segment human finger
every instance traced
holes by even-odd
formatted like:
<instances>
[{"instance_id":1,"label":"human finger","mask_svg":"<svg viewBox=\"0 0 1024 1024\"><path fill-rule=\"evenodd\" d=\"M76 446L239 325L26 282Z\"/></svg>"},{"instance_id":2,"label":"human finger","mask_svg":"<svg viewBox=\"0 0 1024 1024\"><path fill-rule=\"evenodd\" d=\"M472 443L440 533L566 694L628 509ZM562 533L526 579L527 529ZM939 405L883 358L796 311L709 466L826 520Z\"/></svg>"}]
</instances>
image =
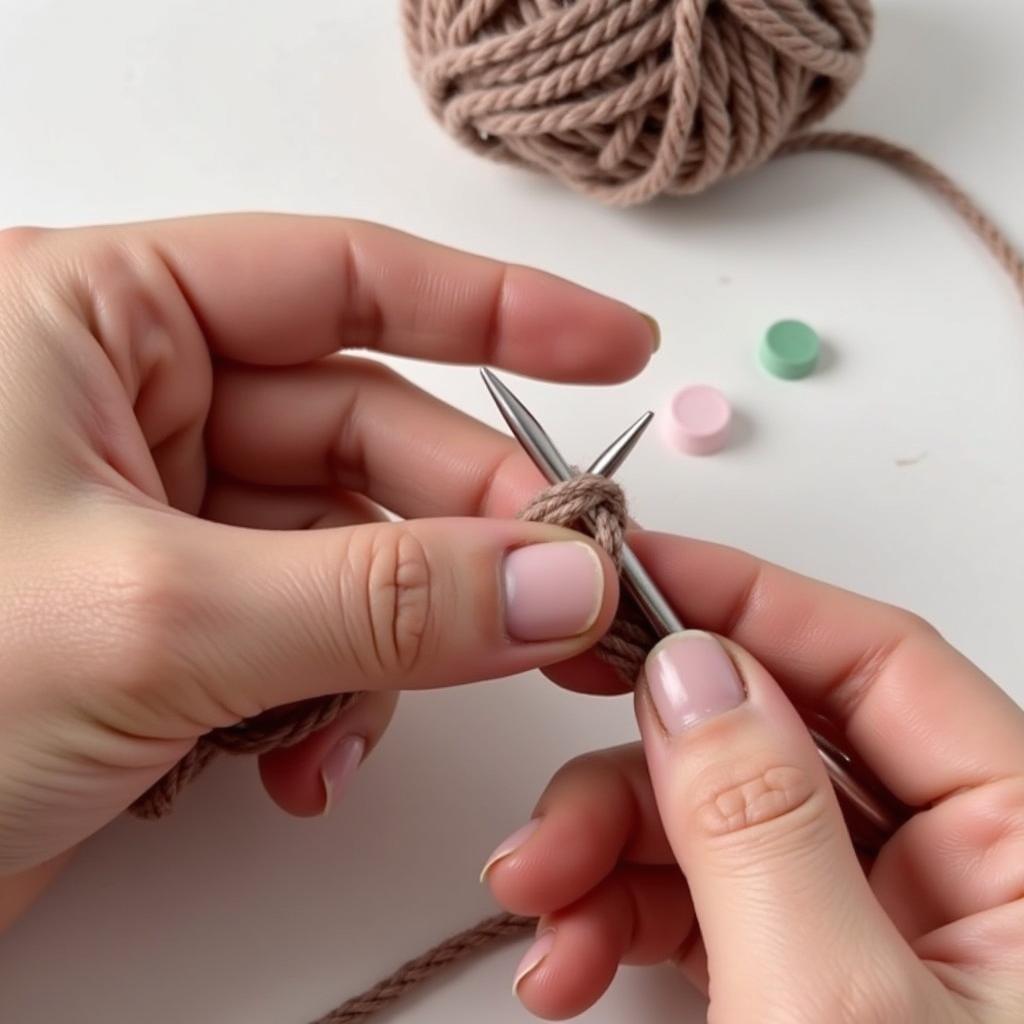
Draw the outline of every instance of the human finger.
<instances>
[{"instance_id":1,"label":"human finger","mask_svg":"<svg viewBox=\"0 0 1024 1024\"><path fill-rule=\"evenodd\" d=\"M882 906L908 941L955 922L1024 898L1024 772L1017 776L999 779L955 793L935 806L920 812L907 822L881 850L869 873L872 889Z\"/></svg>"},{"instance_id":2,"label":"human finger","mask_svg":"<svg viewBox=\"0 0 1024 1024\"><path fill-rule=\"evenodd\" d=\"M592 1006L610 986L620 964L652 965L673 958L696 935L696 924L685 881L676 869L622 867L573 905L539 919L536 938L522 958L515 977L514 990L527 1009L543 1019L560 1020L575 1016Z\"/></svg>"},{"instance_id":3,"label":"human finger","mask_svg":"<svg viewBox=\"0 0 1024 1024\"><path fill-rule=\"evenodd\" d=\"M1024 745L1024 713L1013 700L924 621L910 613L798 575L734 549L669 535L637 532L629 537L636 553L686 624L729 637L756 657L775 676L795 703L830 717L870 769L900 800L911 806L926 806L962 789L1019 773Z\"/></svg>"},{"instance_id":4,"label":"human finger","mask_svg":"<svg viewBox=\"0 0 1024 1024\"><path fill-rule=\"evenodd\" d=\"M641 370L653 350L656 335L650 322L630 307L543 272L464 253L366 222L336 218L257 214L229 214L79 230L61 243L77 257L95 252L97 258L79 261L93 277L122 276L126 265L152 264L152 274L169 273L192 310L212 351L221 358L264 366L295 365L346 347L371 348L388 353L445 362L488 364L552 380L604 382L626 379Z\"/></svg>"},{"instance_id":5,"label":"human finger","mask_svg":"<svg viewBox=\"0 0 1024 1024\"><path fill-rule=\"evenodd\" d=\"M320 529L387 520L385 511L361 494L328 487L266 487L224 478L213 479L207 488L201 513L202 517L216 523L265 530L287 530Z\"/></svg>"},{"instance_id":6,"label":"human finger","mask_svg":"<svg viewBox=\"0 0 1024 1024\"><path fill-rule=\"evenodd\" d=\"M655 805L641 745L633 744L587 754L568 762L554 775L535 807L531 820L498 845L487 861L481 876L500 904L513 913L535 916L559 910L579 899L605 879L620 862L651 865L672 863L672 857Z\"/></svg>"},{"instance_id":7,"label":"human finger","mask_svg":"<svg viewBox=\"0 0 1024 1024\"><path fill-rule=\"evenodd\" d=\"M263 787L278 806L294 816L306 817L327 814L336 807L351 784L359 768L375 747L390 723L398 701L398 694L393 692L360 693L330 725L314 733L295 746L265 753L258 760Z\"/></svg>"},{"instance_id":8,"label":"human finger","mask_svg":"<svg viewBox=\"0 0 1024 1024\"><path fill-rule=\"evenodd\" d=\"M694 629L663 640L649 655L635 701L653 787L666 834L690 888L712 974L713 1013L724 1021L796 1018L813 1006L821 1019L838 1019L849 1005L849 977L856 977L866 1018L902 1019L930 993L929 977L872 894L849 839L834 792L803 721L769 674L743 649Z\"/></svg>"},{"instance_id":9,"label":"human finger","mask_svg":"<svg viewBox=\"0 0 1024 1024\"><path fill-rule=\"evenodd\" d=\"M153 722L134 722L134 728L191 731L199 719L211 728L295 701L342 691L403 689L446 685L514 674L576 652L595 642L614 611L616 576L607 556L581 535L543 524L481 519L426 520L404 523L373 523L327 530L265 531L224 526L161 510L130 507L118 519L107 508L94 562L78 559L78 579L89 591L96 635L88 651L106 688L122 686L152 699ZM182 723L168 722L167 702L190 695L203 706L181 708ZM130 702L137 713L150 704L148 699Z\"/></svg>"},{"instance_id":10,"label":"human finger","mask_svg":"<svg viewBox=\"0 0 1024 1024\"><path fill-rule=\"evenodd\" d=\"M425 392L378 362L346 356L276 371L238 366L220 369L206 434L211 464L238 480L265 486L339 487L361 493L405 518L452 515L509 517L544 485L543 477L513 440Z\"/></svg>"}]
</instances>

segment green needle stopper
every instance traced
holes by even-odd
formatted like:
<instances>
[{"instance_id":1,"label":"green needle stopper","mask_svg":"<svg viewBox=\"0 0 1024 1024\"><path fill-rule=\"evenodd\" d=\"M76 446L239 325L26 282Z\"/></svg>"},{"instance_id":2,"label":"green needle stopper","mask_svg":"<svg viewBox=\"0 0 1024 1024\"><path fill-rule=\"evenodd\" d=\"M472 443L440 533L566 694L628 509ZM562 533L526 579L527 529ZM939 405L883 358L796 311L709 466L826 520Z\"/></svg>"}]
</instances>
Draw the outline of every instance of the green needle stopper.
<instances>
[{"instance_id":1,"label":"green needle stopper","mask_svg":"<svg viewBox=\"0 0 1024 1024\"><path fill-rule=\"evenodd\" d=\"M817 364L821 347L819 338L814 329L802 322L794 320L785 320L773 324L767 331L762 341L759 352L760 360L765 369L774 376L785 379L800 379L810 374Z\"/></svg>"}]
</instances>

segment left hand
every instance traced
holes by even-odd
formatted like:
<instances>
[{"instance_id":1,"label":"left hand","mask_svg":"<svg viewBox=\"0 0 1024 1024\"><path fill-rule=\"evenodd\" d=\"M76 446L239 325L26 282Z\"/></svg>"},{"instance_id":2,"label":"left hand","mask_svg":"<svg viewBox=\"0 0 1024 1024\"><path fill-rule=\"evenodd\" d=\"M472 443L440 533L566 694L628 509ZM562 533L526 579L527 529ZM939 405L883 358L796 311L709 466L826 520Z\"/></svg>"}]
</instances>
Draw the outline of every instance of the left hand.
<instances>
[{"instance_id":1,"label":"left hand","mask_svg":"<svg viewBox=\"0 0 1024 1024\"><path fill-rule=\"evenodd\" d=\"M278 706L350 689L367 693L327 728L260 761L265 788L290 813L319 814L348 769L371 750L390 720L397 690L496 678L554 662L592 646L614 612L614 568L589 540L559 528L509 519L543 481L515 442L439 401L379 363L337 352L357 347L437 362L487 364L558 381L613 382L640 371L653 350L653 329L636 310L543 273L461 253L373 225L330 218L236 215L114 227L0 232L0 927L23 907L77 843L112 819L187 753L200 735ZM559 540L580 586L567 604L515 599L502 584L516 549ZM519 582L539 574L517 559ZM509 616L516 603L525 614L516 630ZM402 520L381 524L384 508Z\"/></svg>"}]
</instances>

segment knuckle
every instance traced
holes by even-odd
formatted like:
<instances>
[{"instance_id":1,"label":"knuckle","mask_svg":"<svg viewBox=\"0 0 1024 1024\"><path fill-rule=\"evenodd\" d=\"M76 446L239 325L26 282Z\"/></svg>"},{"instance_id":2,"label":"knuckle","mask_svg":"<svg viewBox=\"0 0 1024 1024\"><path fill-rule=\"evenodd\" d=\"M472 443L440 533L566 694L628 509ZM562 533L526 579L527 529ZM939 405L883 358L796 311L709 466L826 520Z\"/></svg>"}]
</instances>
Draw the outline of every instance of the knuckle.
<instances>
[{"instance_id":1,"label":"knuckle","mask_svg":"<svg viewBox=\"0 0 1024 1024\"><path fill-rule=\"evenodd\" d=\"M616 787L625 785L628 766L626 759L629 754L642 749L637 743L619 747L585 752L575 756L563 764L552 777L551 783L565 784L569 785L586 784L592 785L610 796Z\"/></svg>"},{"instance_id":2,"label":"knuckle","mask_svg":"<svg viewBox=\"0 0 1024 1024\"><path fill-rule=\"evenodd\" d=\"M378 385L385 386L402 383L406 383L406 378L391 366L372 359L355 356L346 356L346 366L358 370L360 380Z\"/></svg>"},{"instance_id":3,"label":"knuckle","mask_svg":"<svg viewBox=\"0 0 1024 1024\"><path fill-rule=\"evenodd\" d=\"M237 650L223 633L230 620L217 612L217 600L209 585L196 585L205 572L186 547L160 525L123 517L115 523L117 542L109 543L109 526L86 549L96 553L89 561L79 558L64 599L75 607L65 620L74 624L74 636L62 638L62 648L74 661L75 671L63 675L64 692L70 705L94 722L131 736L163 735L169 728L204 731L215 725L229 724L262 710L240 688L220 685L236 668Z\"/></svg>"},{"instance_id":4,"label":"knuckle","mask_svg":"<svg viewBox=\"0 0 1024 1024\"><path fill-rule=\"evenodd\" d=\"M908 636L916 637L920 639L930 639L939 638L941 635L937 627L918 613L905 609L900 609L900 615L904 629L904 633Z\"/></svg>"},{"instance_id":5,"label":"knuckle","mask_svg":"<svg viewBox=\"0 0 1024 1024\"><path fill-rule=\"evenodd\" d=\"M32 226L19 225L10 227L0 230L0 259L18 260L26 256L31 250L40 237L45 233L44 229Z\"/></svg>"},{"instance_id":6,"label":"knuckle","mask_svg":"<svg viewBox=\"0 0 1024 1024\"><path fill-rule=\"evenodd\" d=\"M578 795L581 790L587 788L598 788L609 801L613 798L614 788L618 781L610 765L596 752L588 752L576 756L561 765L552 776L545 790L543 800L565 799L567 794Z\"/></svg>"},{"instance_id":7,"label":"knuckle","mask_svg":"<svg viewBox=\"0 0 1024 1024\"><path fill-rule=\"evenodd\" d=\"M121 541L115 550L106 552L104 563L90 582L93 627L88 634L93 672L120 691L158 690L164 682L181 671L182 640L191 634L197 611L189 600L189 580L185 562L168 544L135 539Z\"/></svg>"},{"instance_id":8,"label":"knuckle","mask_svg":"<svg viewBox=\"0 0 1024 1024\"><path fill-rule=\"evenodd\" d=\"M151 366L164 361L175 352L174 337L189 336L197 331L194 316L166 261L158 249L112 235L92 241L83 256L82 274L88 286L85 293L91 307L90 312L97 338L114 355L134 351L137 357L144 357L138 372L142 377Z\"/></svg>"},{"instance_id":9,"label":"knuckle","mask_svg":"<svg viewBox=\"0 0 1024 1024\"><path fill-rule=\"evenodd\" d=\"M771 764L747 771L731 766L706 773L694 788L695 810L694 819L699 830L710 839L725 839L729 837L744 837L753 832L774 826L795 829L815 819L819 815L816 784L808 772L798 766L783 764Z\"/></svg>"},{"instance_id":10,"label":"knuckle","mask_svg":"<svg viewBox=\"0 0 1024 1024\"><path fill-rule=\"evenodd\" d=\"M596 751L588 751L577 755L562 764L554 774L553 779L570 779L582 775L586 775L601 768L601 761Z\"/></svg>"},{"instance_id":11,"label":"knuckle","mask_svg":"<svg viewBox=\"0 0 1024 1024\"><path fill-rule=\"evenodd\" d=\"M46 269L52 258L40 258L36 250L41 236L47 233L44 229L29 227L13 227L0 230L0 264L4 277L4 291L0 298L0 335L21 338L29 321L37 329L41 322L48 323L53 317L40 317L41 312L48 308L53 296L53 291L46 279Z\"/></svg>"},{"instance_id":12,"label":"knuckle","mask_svg":"<svg viewBox=\"0 0 1024 1024\"><path fill-rule=\"evenodd\" d=\"M953 797L953 808L958 817L958 831L962 839L955 854L969 873L983 875L985 887L993 895L998 893L1000 902L1011 902L1024 896L1024 860L1020 857L1024 849L1024 776L1013 776L991 782ZM1014 865L1008 872L1005 865Z\"/></svg>"},{"instance_id":13,"label":"knuckle","mask_svg":"<svg viewBox=\"0 0 1024 1024\"><path fill-rule=\"evenodd\" d=\"M342 601L350 637L355 643L365 670L371 675L383 677L406 674L429 658L434 614L432 571L428 553L422 542L406 528L392 523L363 531L367 536L364 553L356 573L362 585L358 600L349 593Z\"/></svg>"},{"instance_id":14,"label":"knuckle","mask_svg":"<svg viewBox=\"0 0 1024 1024\"><path fill-rule=\"evenodd\" d=\"M190 387L182 392L174 409L175 425L181 425L207 413L212 394L212 378L201 326L165 252L155 243L144 243L126 234L105 231L82 241L67 262L65 287L77 313L110 360L129 393L136 396L156 374L172 364L189 378Z\"/></svg>"}]
</instances>

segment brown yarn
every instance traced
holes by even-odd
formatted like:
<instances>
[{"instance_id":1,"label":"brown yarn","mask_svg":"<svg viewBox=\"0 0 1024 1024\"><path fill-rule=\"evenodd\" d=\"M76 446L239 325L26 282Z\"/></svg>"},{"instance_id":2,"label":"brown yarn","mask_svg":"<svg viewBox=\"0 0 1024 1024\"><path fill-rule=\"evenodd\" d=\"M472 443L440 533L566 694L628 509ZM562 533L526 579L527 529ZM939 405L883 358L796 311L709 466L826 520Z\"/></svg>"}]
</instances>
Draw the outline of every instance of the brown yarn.
<instances>
[{"instance_id":1,"label":"brown yarn","mask_svg":"<svg viewBox=\"0 0 1024 1024\"><path fill-rule=\"evenodd\" d=\"M229 727L214 730L200 738L190 752L127 809L134 816L150 820L159 818L169 813L179 792L201 773L219 751L235 754L257 754L294 745L329 724L358 698L358 693L345 693L268 710L264 714Z\"/></svg>"},{"instance_id":2,"label":"brown yarn","mask_svg":"<svg viewBox=\"0 0 1024 1024\"><path fill-rule=\"evenodd\" d=\"M845 132L815 132L791 139L780 148L777 155L784 156L816 151L836 151L862 156L881 161L927 187L943 199L978 237L1007 273L1020 296L1024 301L1024 257L1007 236L973 199L943 171L911 150L871 135Z\"/></svg>"},{"instance_id":3,"label":"brown yarn","mask_svg":"<svg viewBox=\"0 0 1024 1024\"><path fill-rule=\"evenodd\" d=\"M547 172L573 189L611 205L629 206L663 195L693 194L778 156L818 150L842 151L876 159L920 182L943 198L988 247L1024 299L1024 260L1005 234L948 175L909 149L869 135L805 130L836 107L859 78L874 29L871 0L403 0L403 20L411 64L432 112L452 135L478 153Z\"/></svg>"},{"instance_id":4,"label":"brown yarn","mask_svg":"<svg viewBox=\"0 0 1024 1024\"><path fill-rule=\"evenodd\" d=\"M836 108L859 77L872 34L873 16L870 0L488 0L403 0L403 20L412 67L433 113L453 136L478 153L544 170L576 190L614 205L640 204L660 194L691 194L770 159L784 142Z\"/></svg>"},{"instance_id":5,"label":"brown yarn","mask_svg":"<svg viewBox=\"0 0 1024 1024\"><path fill-rule=\"evenodd\" d=\"M628 515L625 498L620 486L605 478L591 474L579 474L569 480L553 485L540 493L522 510L520 517L529 521L540 521L573 528L592 535L619 566ZM658 639L631 599L623 595L615 621L595 648L596 655L614 668L626 686L633 686L647 653Z\"/></svg>"},{"instance_id":6,"label":"brown yarn","mask_svg":"<svg viewBox=\"0 0 1024 1024\"><path fill-rule=\"evenodd\" d=\"M348 1000L336 1009L317 1019L313 1024L355 1024L373 1016L400 998L410 989L417 986L445 968L453 965L485 947L502 940L518 938L536 924L534 919L507 914L501 914L485 919L475 926L451 937L404 965L365 992Z\"/></svg>"}]
</instances>

